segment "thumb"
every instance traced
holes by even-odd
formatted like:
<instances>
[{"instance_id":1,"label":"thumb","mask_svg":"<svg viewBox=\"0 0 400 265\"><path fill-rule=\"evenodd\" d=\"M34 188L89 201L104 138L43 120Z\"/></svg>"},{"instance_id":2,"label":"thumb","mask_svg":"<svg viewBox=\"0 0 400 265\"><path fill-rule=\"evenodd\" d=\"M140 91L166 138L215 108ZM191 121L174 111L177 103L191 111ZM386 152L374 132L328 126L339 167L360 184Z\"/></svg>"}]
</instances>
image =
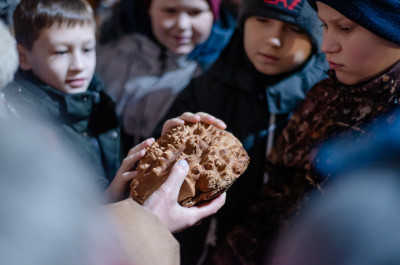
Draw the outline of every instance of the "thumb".
<instances>
[{"instance_id":1,"label":"thumb","mask_svg":"<svg viewBox=\"0 0 400 265\"><path fill-rule=\"evenodd\" d=\"M163 190L167 190L171 192L176 195L176 200L178 197L179 192L184 180L188 173L189 167L189 166L186 160L179 160L178 162L174 164L168 177L166 181L161 186Z\"/></svg>"}]
</instances>

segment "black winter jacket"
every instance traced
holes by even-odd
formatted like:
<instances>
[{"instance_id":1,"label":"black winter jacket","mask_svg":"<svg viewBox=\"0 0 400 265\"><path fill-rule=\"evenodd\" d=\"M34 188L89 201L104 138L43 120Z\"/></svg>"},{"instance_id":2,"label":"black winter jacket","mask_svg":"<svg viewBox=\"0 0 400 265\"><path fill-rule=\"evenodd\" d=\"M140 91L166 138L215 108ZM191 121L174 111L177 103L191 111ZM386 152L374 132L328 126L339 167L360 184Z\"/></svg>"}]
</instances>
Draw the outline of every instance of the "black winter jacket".
<instances>
[{"instance_id":1,"label":"black winter jacket","mask_svg":"<svg viewBox=\"0 0 400 265\"><path fill-rule=\"evenodd\" d=\"M101 82L95 77L92 80L87 91L83 93L75 94L65 94L56 90L45 84L31 73L27 71L19 70L15 77L15 81L4 89L4 94L6 99L15 109L18 115L28 117L38 117L42 120L49 123L49 128L51 128L76 151L77 157L92 169L96 171L96 181L99 185L99 189L105 189L116 174L121 162L121 156L120 131L119 122L115 110L115 104L103 90Z\"/></svg>"}]
</instances>

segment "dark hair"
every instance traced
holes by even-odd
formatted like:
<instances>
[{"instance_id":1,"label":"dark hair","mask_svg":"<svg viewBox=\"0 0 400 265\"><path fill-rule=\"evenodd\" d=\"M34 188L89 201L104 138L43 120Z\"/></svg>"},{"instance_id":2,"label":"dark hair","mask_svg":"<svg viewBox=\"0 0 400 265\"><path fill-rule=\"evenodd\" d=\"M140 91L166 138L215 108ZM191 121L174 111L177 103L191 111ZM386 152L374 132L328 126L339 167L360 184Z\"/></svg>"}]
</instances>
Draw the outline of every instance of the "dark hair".
<instances>
[{"instance_id":1,"label":"dark hair","mask_svg":"<svg viewBox=\"0 0 400 265\"><path fill-rule=\"evenodd\" d=\"M93 10L90 5L86 0L22 0L17 7L14 13L13 20L14 22L15 36L17 43L23 45L26 49L31 49L34 42L39 36L42 29L50 27L56 23L60 25L73 26L77 24L87 24L85 23L96 25Z\"/></svg>"}]
</instances>

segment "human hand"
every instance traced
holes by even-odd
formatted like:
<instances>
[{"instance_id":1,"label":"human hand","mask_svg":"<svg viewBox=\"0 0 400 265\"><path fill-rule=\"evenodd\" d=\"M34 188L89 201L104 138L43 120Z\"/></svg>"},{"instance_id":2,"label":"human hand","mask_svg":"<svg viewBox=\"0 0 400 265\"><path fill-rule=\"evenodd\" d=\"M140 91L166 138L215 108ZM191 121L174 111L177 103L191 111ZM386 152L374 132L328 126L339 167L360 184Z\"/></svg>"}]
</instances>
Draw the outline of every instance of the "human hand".
<instances>
[{"instance_id":1,"label":"human hand","mask_svg":"<svg viewBox=\"0 0 400 265\"><path fill-rule=\"evenodd\" d=\"M132 148L129 152L127 156L123 161L119 169L114 178L106 190L105 193L107 197L108 201L114 202L123 199L125 199L129 185L132 179L136 176L137 172L133 171L133 167L137 161L145 156L146 152L145 148L152 145L156 139L150 138Z\"/></svg>"},{"instance_id":2,"label":"human hand","mask_svg":"<svg viewBox=\"0 0 400 265\"><path fill-rule=\"evenodd\" d=\"M184 113L178 117L167 120L163 125L162 134L163 135L167 133L172 129L181 125L185 124L185 122L189 122L196 123L201 121L215 126L223 130L227 127L225 123L221 120L207 113L203 112L192 113L190 112L186 112Z\"/></svg>"},{"instance_id":3,"label":"human hand","mask_svg":"<svg viewBox=\"0 0 400 265\"><path fill-rule=\"evenodd\" d=\"M226 197L226 193L221 194L220 196L205 204L188 208L180 205L177 201L180 189L185 178L188 172L189 166L185 160L180 160L173 166L170 174L167 180L144 202L143 206L148 210L160 218L166 225L171 232L178 232L194 225L206 217L216 213L225 203Z\"/></svg>"}]
</instances>

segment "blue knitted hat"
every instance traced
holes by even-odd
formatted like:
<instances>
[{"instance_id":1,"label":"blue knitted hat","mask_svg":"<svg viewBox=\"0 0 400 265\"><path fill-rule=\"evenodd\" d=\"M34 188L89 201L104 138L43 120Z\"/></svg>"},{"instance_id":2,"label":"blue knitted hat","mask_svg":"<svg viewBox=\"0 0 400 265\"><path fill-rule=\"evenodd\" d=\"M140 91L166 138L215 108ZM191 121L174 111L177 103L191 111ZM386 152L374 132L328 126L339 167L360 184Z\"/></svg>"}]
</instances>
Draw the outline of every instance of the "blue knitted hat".
<instances>
[{"instance_id":1,"label":"blue knitted hat","mask_svg":"<svg viewBox=\"0 0 400 265\"><path fill-rule=\"evenodd\" d=\"M322 2L336 10L346 17L351 20L377 35L385 39L395 43L400 44L400 0L308 0L313 8L317 9L316 1Z\"/></svg>"},{"instance_id":2,"label":"blue knitted hat","mask_svg":"<svg viewBox=\"0 0 400 265\"><path fill-rule=\"evenodd\" d=\"M319 51L322 43L322 31L321 22L317 16L317 14L313 8L308 4L307 0L287 0L283 1L277 0L243 0L239 11L238 24L239 28L243 31L245 20L251 16L255 16L266 17L279 20L293 24L304 30L309 36L316 51Z\"/></svg>"}]
</instances>

